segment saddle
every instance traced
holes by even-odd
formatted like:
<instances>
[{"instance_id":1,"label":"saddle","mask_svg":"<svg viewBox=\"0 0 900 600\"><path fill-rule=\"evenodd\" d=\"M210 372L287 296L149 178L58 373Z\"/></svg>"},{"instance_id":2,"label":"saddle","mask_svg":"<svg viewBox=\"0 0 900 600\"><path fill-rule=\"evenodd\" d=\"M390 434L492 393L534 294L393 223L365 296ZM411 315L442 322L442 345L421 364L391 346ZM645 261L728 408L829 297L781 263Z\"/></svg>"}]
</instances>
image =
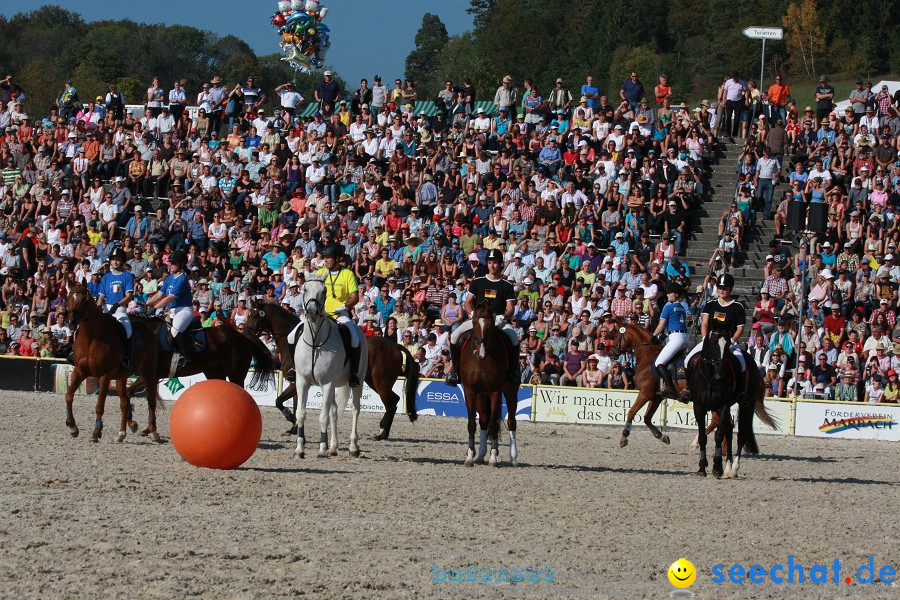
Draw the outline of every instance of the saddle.
<instances>
[{"instance_id":1,"label":"saddle","mask_svg":"<svg viewBox=\"0 0 900 600\"><path fill-rule=\"evenodd\" d=\"M350 354L352 346L352 339L348 327L332 319L332 320L337 326L345 351L345 359L344 364L346 365L349 361ZM303 333L305 327L305 323L300 323L297 332L296 339L298 343Z\"/></svg>"},{"instance_id":2,"label":"saddle","mask_svg":"<svg viewBox=\"0 0 900 600\"><path fill-rule=\"evenodd\" d=\"M687 370L685 362L686 354L685 352L681 352L671 361L667 367L659 367L653 363L651 363L651 368L655 377L660 378L658 370L661 368L672 368L673 380L686 380L687 376Z\"/></svg>"},{"instance_id":3,"label":"saddle","mask_svg":"<svg viewBox=\"0 0 900 600\"><path fill-rule=\"evenodd\" d=\"M187 329L179 335L179 337L188 339L190 343L189 346L193 352L199 352L205 350L207 346L207 339L206 332L199 317L194 317ZM178 350L172 337L168 326L160 327L159 343L162 350L166 352L177 352Z\"/></svg>"}]
</instances>

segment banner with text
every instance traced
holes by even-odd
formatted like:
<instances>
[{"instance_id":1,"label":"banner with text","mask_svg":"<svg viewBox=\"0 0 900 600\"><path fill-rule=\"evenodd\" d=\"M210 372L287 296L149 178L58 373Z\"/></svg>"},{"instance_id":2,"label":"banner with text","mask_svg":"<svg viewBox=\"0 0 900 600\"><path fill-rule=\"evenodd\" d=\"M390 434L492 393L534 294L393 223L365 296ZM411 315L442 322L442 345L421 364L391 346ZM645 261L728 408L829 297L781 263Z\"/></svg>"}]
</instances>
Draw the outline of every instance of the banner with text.
<instances>
[{"instance_id":1,"label":"banner with text","mask_svg":"<svg viewBox=\"0 0 900 600\"><path fill-rule=\"evenodd\" d=\"M856 404L797 401L796 408L795 435L831 438L872 439L879 440L900 441L900 406L885 404Z\"/></svg>"},{"instance_id":2,"label":"banner with text","mask_svg":"<svg viewBox=\"0 0 900 600\"><path fill-rule=\"evenodd\" d=\"M593 389L570 387L534 386L534 421L541 422L620 425L626 423L627 415L637 397L637 392L607 389ZM653 422L658 425L660 421L660 411L654 417Z\"/></svg>"},{"instance_id":3,"label":"banner with text","mask_svg":"<svg viewBox=\"0 0 900 600\"><path fill-rule=\"evenodd\" d=\"M790 435L791 411L791 402L768 399L765 403L766 410L773 418L779 428L773 429L761 421L758 416L754 415L754 433ZM665 418L663 422L666 427L673 428L697 429L697 425L692 404L684 404L674 400L666 400ZM732 416L736 425L738 417L738 406L734 404L731 408ZM706 421L709 422L709 414Z\"/></svg>"},{"instance_id":4,"label":"banner with text","mask_svg":"<svg viewBox=\"0 0 900 600\"><path fill-rule=\"evenodd\" d=\"M417 396L417 411L419 415L446 416L466 419L468 415L463 392L462 386L449 386L442 380L429 380L420 380ZM524 385L519 388L516 413L516 421L530 421L532 406L532 386ZM504 400L500 417L505 420L508 414L507 406Z\"/></svg>"}]
</instances>

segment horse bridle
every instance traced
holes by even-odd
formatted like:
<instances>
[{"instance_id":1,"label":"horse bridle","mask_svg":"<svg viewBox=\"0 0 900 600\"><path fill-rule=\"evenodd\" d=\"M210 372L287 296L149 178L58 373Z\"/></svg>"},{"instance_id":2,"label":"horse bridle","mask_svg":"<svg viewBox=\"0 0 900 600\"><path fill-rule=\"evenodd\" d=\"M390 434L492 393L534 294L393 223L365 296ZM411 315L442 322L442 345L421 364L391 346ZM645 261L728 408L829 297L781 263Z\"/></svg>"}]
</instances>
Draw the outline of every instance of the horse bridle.
<instances>
[{"instance_id":1,"label":"horse bridle","mask_svg":"<svg viewBox=\"0 0 900 600\"><path fill-rule=\"evenodd\" d=\"M616 338L615 353L619 355L628 348L622 344L625 340L626 327L623 325L618 328L618 335ZM652 341L647 341L638 345L643 346L655 345ZM632 345L628 347L634 348L634 346Z\"/></svg>"}]
</instances>

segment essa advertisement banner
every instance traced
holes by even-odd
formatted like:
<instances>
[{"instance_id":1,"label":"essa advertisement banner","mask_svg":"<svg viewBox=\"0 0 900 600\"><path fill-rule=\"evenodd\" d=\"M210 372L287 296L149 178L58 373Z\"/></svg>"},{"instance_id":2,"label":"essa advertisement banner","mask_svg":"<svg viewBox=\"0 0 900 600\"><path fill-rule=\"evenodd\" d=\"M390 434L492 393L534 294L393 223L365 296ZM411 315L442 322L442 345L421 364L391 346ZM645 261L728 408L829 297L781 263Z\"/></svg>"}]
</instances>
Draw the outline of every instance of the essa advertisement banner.
<instances>
[{"instance_id":1,"label":"essa advertisement banner","mask_svg":"<svg viewBox=\"0 0 900 600\"><path fill-rule=\"evenodd\" d=\"M795 435L830 438L869 439L895 441L900 441L900 406L885 404L852 404L797 401L796 408Z\"/></svg>"},{"instance_id":2,"label":"essa advertisement banner","mask_svg":"<svg viewBox=\"0 0 900 600\"><path fill-rule=\"evenodd\" d=\"M570 387L534 386L534 414L536 422L592 424L606 424L617 425L626 423L627 415L637 397L638 392L607 389L594 389ZM658 425L661 418L659 409L654 417L653 422Z\"/></svg>"},{"instance_id":3,"label":"essa advertisement banner","mask_svg":"<svg viewBox=\"0 0 900 600\"><path fill-rule=\"evenodd\" d=\"M787 401L766 400L765 407L778 426L777 430L773 429L762 422L758 416L754 415L754 433L790 435L791 402ZM692 405L679 402L671 399L666 401L665 418L661 421L665 427L673 428L698 429ZM732 416L736 425L738 416L738 406L734 404L731 408ZM707 424L709 421L709 415L707 415Z\"/></svg>"},{"instance_id":4,"label":"essa advertisement banner","mask_svg":"<svg viewBox=\"0 0 900 600\"><path fill-rule=\"evenodd\" d=\"M419 388L417 396L417 411L419 415L445 416L460 418L467 418L468 414L464 398L462 386L449 386L441 380L422 380L419 384ZM516 421L530 421L532 408L532 386L524 385L519 388L516 413ZM502 410L502 419L506 420L508 412L505 401Z\"/></svg>"}]
</instances>

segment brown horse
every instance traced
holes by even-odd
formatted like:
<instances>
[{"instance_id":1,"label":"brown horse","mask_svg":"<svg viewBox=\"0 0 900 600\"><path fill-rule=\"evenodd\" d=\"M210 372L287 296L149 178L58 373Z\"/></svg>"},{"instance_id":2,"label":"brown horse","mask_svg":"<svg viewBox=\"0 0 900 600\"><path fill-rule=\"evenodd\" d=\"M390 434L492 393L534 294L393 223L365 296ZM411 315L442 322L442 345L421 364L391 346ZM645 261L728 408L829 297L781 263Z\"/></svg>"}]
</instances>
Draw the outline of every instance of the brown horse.
<instances>
[{"instance_id":1,"label":"brown horse","mask_svg":"<svg viewBox=\"0 0 900 600\"><path fill-rule=\"evenodd\" d=\"M71 327L76 331L73 355L75 369L66 395L67 409L67 424L73 437L79 435L72 410L74 392L85 378L92 376L98 378L100 384L94 440L99 440L102 434L102 417L106 394L110 379L116 380L123 412L118 441L124 440L126 423L135 431L136 425L127 422L130 411L127 399L140 389L146 389L149 409L149 424L141 434L148 436L154 441L159 441L156 423L157 381L170 376L173 354L160 348L159 339L168 325L160 318L135 317L131 319L135 346L131 369L127 372L120 369L121 343L116 333L117 324L114 318L102 312L88 290L81 285L71 289L67 304ZM202 373L209 379L227 379L242 386L253 361L256 369L250 383L251 387L259 388L273 375L275 368L273 356L258 338L244 335L228 326L203 329L206 339L206 349L193 356L188 367L176 370L173 376L185 376ZM140 378L126 391L127 377L134 373Z\"/></svg>"},{"instance_id":2,"label":"brown horse","mask_svg":"<svg viewBox=\"0 0 900 600\"><path fill-rule=\"evenodd\" d=\"M472 318L473 328L468 336L460 341L460 376L468 414L468 448L465 466L473 466L475 462L482 463L486 452L486 439L490 437L491 443L489 466L498 466L499 460L498 444L502 402L505 395L508 413L508 426L510 437L510 462L514 467L517 463L516 428L515 416L519 381L509 379L509 361L518 361L517 350L501 338L505 335L495 323L495 317L489 303L482 300L475 300ZM474 442L476 427L476 411L478 415L481 435L478 455L476 456Z\"/></svg>"},{"instance_id":3,"label":"brown horse","mask_svg":"<svg viewBox=\"0 0 900 600\"><path fill-rule=\"evenodd\" d=\"M411 422L417 421L416 397L419 375L418 366L407 349L394 341L378 336L368 337L368 369L364 380L379 396L386 410L380 422L380 430L375 440L387 440L401 399L392 389L399 376L405 376L406 412ZM282 360L281 370L286 374L294 368L294 355L286 338L301 320L295 315L277 304L258 304L253 302L244 323L247 330L257 333L264 329L271 331ZM293 426L287 433L291 435L296 434L296 418L293 411L284 406L287 398L293 398L296 407L296 385L292 383L276 398L276 406Z\"/></svg>"},{"instance_id":4,"label":"brown horse","mask_svg":"<svg viewBox=\"0 0 900 600\"><path fill-rule=\"evenodd\" d=\"M633 349L637 365L634 378L638 394L628 414L620 439L620 447L626 447L633 424L633 420L642 407L648 403L647 409L644 414L644 423L654 436L665 444L671 443L669 437L665 435L651 422L662 400L660 393L660 380L653 372L652 365L662 349L661 344L652 342L650 331L637 325L626 323L620 318L614 348L616 352L620 353L628 349ZM754 408L756 415L768 425L775 428L775 424L764 407L764 386L760 386ZM715 430L718 424L718 413L712 413L709 424L706 429L707 434ZM686 386L686 379L674 380L677 392L681 392Z\"/></svg>"}]
</instances>

